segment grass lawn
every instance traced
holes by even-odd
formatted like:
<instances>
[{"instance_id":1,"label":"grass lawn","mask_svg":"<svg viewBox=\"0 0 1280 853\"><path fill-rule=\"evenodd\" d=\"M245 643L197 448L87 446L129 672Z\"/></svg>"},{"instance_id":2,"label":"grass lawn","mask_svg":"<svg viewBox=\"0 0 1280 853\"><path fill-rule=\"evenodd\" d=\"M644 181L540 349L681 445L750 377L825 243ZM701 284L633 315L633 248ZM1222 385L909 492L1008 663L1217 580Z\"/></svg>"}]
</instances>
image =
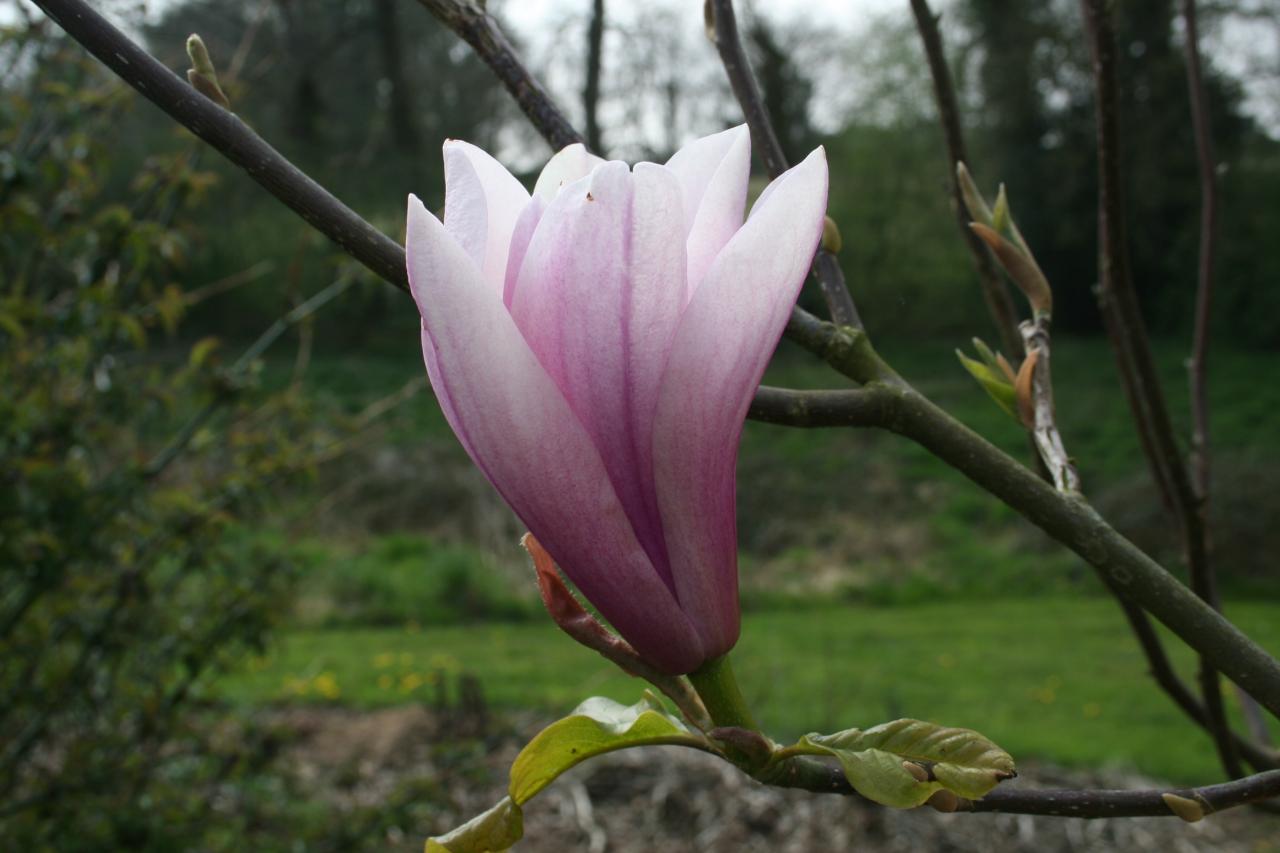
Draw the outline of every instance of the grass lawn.
<instances>
[{"instance_id":1,"label":"grass lawn","mask_svg":"<svg viewBox=\"0 0 1280 853\"><path fill-rule=\"evenodd\" d=\"M1106 599L1038 599L990 603L943 603L881 608L851 606L749 613L734 659L744 691L763 724L779 739L908 716L979 729L1021 759L1042 758L1073 766L1119 765L1179 783L1216 781L1219 773L1210 740L1182 717L1145 674L1143 660L1115 605ZM638 697L641 687L543 621L440 628L374 628L295 631L285 634L270 654L224 680L221 693L235 704L325 702L370 708L432 699L436 679L466 672L478 677L492 706L564 714L587 695L606 695L629 702ZM1230 603L1229 616L1271 650L1280 652L1280 604ZM1192 658L1171 642L1177 662L1188 672Z\"/></svg>"}]
</instances>

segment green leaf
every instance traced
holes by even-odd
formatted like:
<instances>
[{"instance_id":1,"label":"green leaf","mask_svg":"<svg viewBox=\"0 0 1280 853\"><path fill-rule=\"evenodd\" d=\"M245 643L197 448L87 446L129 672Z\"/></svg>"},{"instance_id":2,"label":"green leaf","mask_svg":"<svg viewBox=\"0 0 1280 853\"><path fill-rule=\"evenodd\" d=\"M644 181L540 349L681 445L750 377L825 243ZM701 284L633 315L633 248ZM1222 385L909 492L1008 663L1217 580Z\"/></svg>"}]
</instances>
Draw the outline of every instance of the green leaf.
<instances>
[{"instance_id":1,"label":"green leaf","mask_svg":"<svg viewBox=\"0 0 1280 853\"><path fill-rule=\"evenodd\" d=\"M962 365L978 382L998 406L1010 415L1016 418L1016 392L1014 388L1001 373L984 363L968 357L957 348L956 354Z\"/></svg>"},{"instance_id":2,"label":"green leaf","mask_svg":"<svg viewBox=\"0 0 1280 853\"><path fill-rule=\"evenodd\" d=\"M198 341L192 348L190 352L189 361L190 366L195 367L203 366L209 359L210 355L220 346L220 342L216 337L208 336Z\"/></svg>"},{"instance_id":3,"label":"green leaf","mask_svg":"<svg viewBox=\"0 0 1280 853\"><path fill-rule=\"evenodd\" d=\"M971 339L976 351L986 366L993 370L997 369L998 365L997 357L994 351L979 338L975 337Z\"/></svg>"},{"instance_id":4,"label":"green leaf","mask_svg":"<svg viewBox=\"0 0 1280 853\"><path fill-rule=\"evenodd\" d=\"M702 736L691 732L676 718L667 713L653 694L647 691L637 704L628 706L600 696L587 699L573 713L542 730L518 755L511 769L509 793L516 805L525 803L566 770L587 759L608 752L631 747L661 744L676 744L711 750L711 744Z\"/></svg>"},{"instance_id":5,"label":"green leaf","mask_svg":"<svg viewBox=\"0 0 1280 853\"><path fill-rule=\"evenodd\" d=\"M901 719L864 730L852 729L830 735L810 734L801 739L800 746L834 756L840 763L851 785L862 795L888 806L908 808L922 804L937 790L944 788L966 799L978 799L985 795L1001 781L1016 775L1012 756L978 733L967 729L947 727L917 720ZM928 781L920 781L902 764L905 759L929 768L934 778Z\"/></svg>"},{"instance_id":6,"label":"green leaf","mask_svg":"<svg viewBox=\"0 0 1280 853\"><path fill-rule=\"evenodd\" d=\"M492 808L443 836L428 839L425 849L426 853L497 853L508 849L523 836L523 817L521 808L507 796Z\"/></svg>"}]
</instances>

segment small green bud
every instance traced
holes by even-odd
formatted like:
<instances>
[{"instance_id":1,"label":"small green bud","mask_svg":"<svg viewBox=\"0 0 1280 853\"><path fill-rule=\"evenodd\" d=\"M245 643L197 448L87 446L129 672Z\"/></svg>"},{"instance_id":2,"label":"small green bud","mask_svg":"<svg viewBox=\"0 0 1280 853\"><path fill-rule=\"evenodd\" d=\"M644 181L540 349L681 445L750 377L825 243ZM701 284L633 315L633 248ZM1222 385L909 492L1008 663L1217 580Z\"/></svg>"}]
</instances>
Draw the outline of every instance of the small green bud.
<instances>
[{"instance_id":1,"label":"small green bud","mask_svg":"<svg viewBox=\"0 0 1280 853\"><path fill-rule=\"evenodd\" d=\"M967 168L963 162L957 162L956 167L957 181L969 215L975 221L988 226L993 224L993 214L975 184Z\"/></svg>"},{"instance_id":2,"label":"small green bud","mask_svg":"<svg viewBox=\"0 0 1280 853\"><path fill-rule=\"evenodd\" d=\"M1162 799L1171 812L1186 822L1191 823L1197 822L1205 817L1204 807L1197 801L1172 793L1163 793Z\"/></svg>"},{"instance_id":3,"label":"small green bud","mask_svg":"<svg viewBox=\"0 0 1280 853\"><path fill-rule=\"evenodd\" d=\"M192 66L187 72L188 82L199 92L225 109L230 109L229 101L219 85L216 72L207 49L199 35L192 33L186 41L186 50Z\"/></svg>"},{"instance_id":4,"label":"small green bud","mask_svg":"<svg viewBox=\"0 0 1280 853\"><path fill-rule=\"evenodd\" d=\"M992 215L992 227L998 232L1003 232L1010 223L1010 217L1009 208L1005 185L1002 182L999 186L997 197Z\"/></svg>"},{"instance_id":5,"label":"small green bud","mask_svg":"<svg viewBox=\"0 0 1280 853\"><path fill-rule=\"evenodd\" d=\"M1005 371L1003 367L990 366L983 361L970 358L957 348L956 355L962 366L979 384L983 389L1001 409L1014 418L1020 420L1017 408L1017 397L1014 380ZM1004 360L1000 357L996 357L997 365Z\"/></svg>"},{"instance_id":6,"label":"small green bud","mask_svg":"<svg viewBox=\"0 0 1280 853\"><path fill-rule=\"evenodd\" d=\"M839 228L833 219L829 216L825 216L824 219L821 243L821 248L826 251L832 254L838 254L842 247L842 237Z\"/></svg>"}]
</instances>

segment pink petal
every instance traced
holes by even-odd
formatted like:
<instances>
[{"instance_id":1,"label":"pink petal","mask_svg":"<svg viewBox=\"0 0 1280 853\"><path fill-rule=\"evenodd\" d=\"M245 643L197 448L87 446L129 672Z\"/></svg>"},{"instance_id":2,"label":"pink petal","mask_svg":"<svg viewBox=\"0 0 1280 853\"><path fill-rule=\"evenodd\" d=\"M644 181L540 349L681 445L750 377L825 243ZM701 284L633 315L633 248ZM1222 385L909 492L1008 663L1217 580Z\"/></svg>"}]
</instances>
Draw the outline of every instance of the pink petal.
<instances>
[{"instance_id":1,"label":"pink petal","mask_svg":"<svg viewBox=\"0 0 1280 853\"><path fill-rule=\"evenodd\" d=\"M735 472L739 439L747 409L808 271L821 232L827 192L827 165L820 148L799 165L777 179L774 189L717 257L683 314L662 381L654 428L654 453L657 496L679 602L697 627L709 657L725 653L738 636L735 489Z\"/></svg>"},{"instance_id":2,"label":"pink petal","mask_svg":"<svg viewBox=\"0 0 1280 853\"><path fill-rule=\"evenodd\" d=\"M560 150L548 162L540 174L535 185L534 194L549 202L557 195L561 188L586 176L597 166L607 161L587 151L583 144L575 143Z\"/></svg>"},{"instance_id":3,"label":"pink petal","mask_svg":"<svg viewBox=\"0 0 1280 853\"><path fill-rule=\"evenodd\" d=\"M529 201L529 194L519 182L496 160L476 146L457 140L449 140L444 145L446 192L444 220L447 230L481 270L484 280L499 292L503 290L507 266L508 248L517 218Z\"/></svg>"},{"instance_id":4,"label":"pink petal","mask_svg":"<svg viewBox=\"0 0 1280 853\"><path fill-rule=\"evenodd\" d=\"M517 325L599 449L612 482L644 548L662 577L671 580L653 485L652 428L658 385L683 302L685 261L679 184L667 168L641 163L633 174L623 163L613 162L597 167L590 176L565 187L546 209L525 255L510 308Z\"/></svg>"},{"instance_id":5,"label":"pink petal","mask_svg":"<svg viewBox=\"0 0 1280 853\"><path fill-rule=\"evenodd\" d=\"M516 221L511 238L503 294L503 303L509 308L512 302L520 270L529 244L545 210L546 202L542 196L534 195Z\"/></svg>"},{"instance_id":6,"label":"pink petal","mask_svg":"<svg viewBox=\"0 0 1280 853\"><path fill-rule=\"evenodd\" d=\"M477 465L576 585L643 657L668 672L687 672L704 661L698 636L639 545L591 439L521 336L496 290L482 285L480 272L470 257L416 198L410 197L406 246L411 287L423 316L424 354L430 378L450 424Z\"/></svg>"},{"instance_id":7,"label":"pink petal","mask_svg":"<svg viewBox=\"0 0 1280 853\"><path fill-rule=\"evenodd\" d=\"M674 154L666 165L681 179L688 249L688 279L690 292L696 289L714 258L742 224L750 170L750 135L745 124L695 141Z\"/></svg>"}]
</instances>

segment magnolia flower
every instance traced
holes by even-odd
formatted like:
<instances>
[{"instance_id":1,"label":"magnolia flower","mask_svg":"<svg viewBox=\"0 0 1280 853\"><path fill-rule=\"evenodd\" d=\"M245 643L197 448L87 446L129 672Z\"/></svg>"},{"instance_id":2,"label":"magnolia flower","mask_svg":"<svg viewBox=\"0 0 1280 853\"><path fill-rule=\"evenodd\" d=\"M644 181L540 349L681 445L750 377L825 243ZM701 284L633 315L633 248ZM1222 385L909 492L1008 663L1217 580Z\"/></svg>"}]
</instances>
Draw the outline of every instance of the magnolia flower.
<instances>
[{"instance_id":1,"label":"magnolia flower","mask_svg":"<svg viewBox=\"0 0 1280 853\"><path fill-rule=\"evenodd\" d=\"M411 195L407 229L408 276L422 317L422 341L427 371L446 418L471 458L580 591L648 663L669 674L688 673L729 651L739 636L734 468L746 411L804 280L823 226L828 172L821 148L770 185L743 222L750 163L749 133L740 127L692 142L663 165L602 160L574 144L557 153L542 170L532 195L493 158L465 141L444 143L446 194L443 224Z\"/></svg>"}]
</instances>

